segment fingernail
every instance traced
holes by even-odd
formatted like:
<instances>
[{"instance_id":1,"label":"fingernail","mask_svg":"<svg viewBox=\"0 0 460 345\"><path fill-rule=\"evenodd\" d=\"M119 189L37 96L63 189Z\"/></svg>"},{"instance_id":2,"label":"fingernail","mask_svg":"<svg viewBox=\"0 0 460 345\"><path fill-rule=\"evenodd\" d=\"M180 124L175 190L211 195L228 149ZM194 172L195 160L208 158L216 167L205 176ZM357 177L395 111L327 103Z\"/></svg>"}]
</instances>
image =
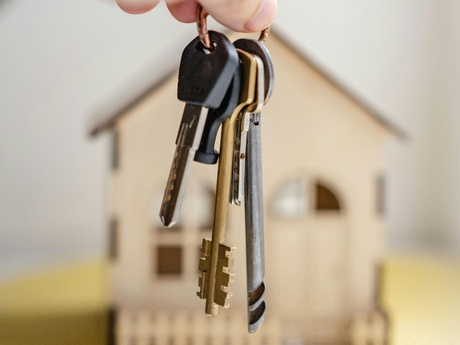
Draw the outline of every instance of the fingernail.
<instances>
[{"instance_id":1,"label":"fingernail","mask_svg":"<svg viewBox=\"0 0 460 345\"><path fill-rule=\"evenodd\" d=\"M117 0L117 3L122 10L128 13L133 14L139 14L147 12L154 8L157 4L158 4L159 0Z\"/></svg>"},{"instance_id":2,"label":"fingernail","mask_svg":"<svg viewBox=\"0 0 460 345\"><path fill-rule=\"evenodd\" d=\"M270 25L273 21L276 15L277 7L277 0L264 0L259 10L253 18L246 22L244 27L246 31L251 32L259 31Z\"/></svg>"}]
</instances>

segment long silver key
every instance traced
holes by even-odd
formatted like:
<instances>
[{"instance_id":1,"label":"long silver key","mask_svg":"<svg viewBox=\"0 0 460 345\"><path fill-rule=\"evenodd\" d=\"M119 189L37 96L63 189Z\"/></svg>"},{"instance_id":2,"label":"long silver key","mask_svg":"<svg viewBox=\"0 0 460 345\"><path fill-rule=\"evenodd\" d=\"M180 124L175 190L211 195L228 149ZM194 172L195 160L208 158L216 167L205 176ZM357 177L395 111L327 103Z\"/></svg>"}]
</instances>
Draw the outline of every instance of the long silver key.
<instances>
[{"instance_id":1,"label":"long silver key","mask_svg":"<svg viewBox=\"0 0 460 345\"><path fill-rule=\"evenodd\" d=\"M210 36L215 48L211 51L204 49L199 37L195 38L184 50L182 55L179 72L178 93L178 98L186 103L176 141L176 148L171 167L160 211L160 217L164 225L169 227L177 222L186 188L192 162L200 142L208 113L210 108L214 109L219 107L226 93L238 64L238 55L234 47L223 34L210 31Z\"/></svg>"},{"instance_id":2,"label":"long silver key","mask_svg":"<svg viewBox=\"0 0 460 345\"><path fill-rule=\"evenodd\" d=\"M261 144L261 108L251 115L248 139L246 167L245 192L246 247L247 271L248 315L248 331L252 333L256 331L263 322L265 317L266 307L264 299L265 289L265 285L263 281L265 272L264 257L264 219L262 173ZM265 92L264 103L267 103L271 96L273 91L274 81L274 72L272 60L268 51L261 41L250 40L242 39L234 42L234 45L239 48L252 53L260 57L264 63L264 90Z\"/></svg>"},{"instance_id":3,"label":"long silver key","mask_svg":"<svg viewBox=\"0 0 460 345\"><path fill-rule=\"evenodd\" d=\"M264 279L265 272L264 257L264 219L263 196L262 170L261 147L261 138L260 113L251 114L250 126L248 139L246 171L245 190L245 206L246 240L247 278L248 318L248 330L252 333L256 331L262 323L264 319L266 307L264 299L265 288Z\"/></svg>"},{"instance_id":4,"label":"long silver key","mask_svg":"<svg viewBox=\"0 0 460 345\"><path fill-rule=\"evenodd\" d=\"M222 124L222 130L216 190L215 211L211 241L204 239L201 250L201 256L199 267L201 274L199 281L200 290L197 294L201 298L206 300L205 314L216 316L220 307L229 307L228 298L232 296L227 290L232 280L232 276L228 273L231 265L231 253L233 249L225 245L230 195L231 173L234 144L235 122L242 109L253 102L254 96L257 67L256 59L252 55L238 50L241 70L241 86L239 102L232 115Z\"/></svg>"}]
</instances>

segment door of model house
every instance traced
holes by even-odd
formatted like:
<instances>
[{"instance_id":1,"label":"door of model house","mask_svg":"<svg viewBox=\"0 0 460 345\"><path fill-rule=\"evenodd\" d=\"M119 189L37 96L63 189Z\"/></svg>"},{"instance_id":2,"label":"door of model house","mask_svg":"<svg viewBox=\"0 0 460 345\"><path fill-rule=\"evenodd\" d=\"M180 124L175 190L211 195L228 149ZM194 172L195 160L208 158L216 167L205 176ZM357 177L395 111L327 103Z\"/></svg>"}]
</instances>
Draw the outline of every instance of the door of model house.
<instances>
[{"instance_id":1,"label":"door of model house","mask_svg":"<svg viewBox=\"0 0 460 345\"><path fill-rule=\"evenodd\" d=\"M266 223L267 237L267 279L271 282L269 287L274 293L270 296L273 310L283 316L285 331L296 339L301 338L304 343L340 344L345 337L347 292L347 209L335 188L320 182L300 176L283 182L270 200L270 222Z\"/></svg>"},{"instance_id":2,"label":"door of model house","mask_svg":"<svg viewBox=\"0 0 460 345\"><path fill-rule=\"evenodd\" d=\"M305 293L307 309L308 338L313 342L329 343L338 344L345 340L347 317L346 313L347 293L347 273L346 244L347 234L346 211L343 203L331 189L322 184L315 182L312 189L314 194L312 198L314 204L308 217L305 231L306 235L305 270Z\"/></svg>"}]
</instances>

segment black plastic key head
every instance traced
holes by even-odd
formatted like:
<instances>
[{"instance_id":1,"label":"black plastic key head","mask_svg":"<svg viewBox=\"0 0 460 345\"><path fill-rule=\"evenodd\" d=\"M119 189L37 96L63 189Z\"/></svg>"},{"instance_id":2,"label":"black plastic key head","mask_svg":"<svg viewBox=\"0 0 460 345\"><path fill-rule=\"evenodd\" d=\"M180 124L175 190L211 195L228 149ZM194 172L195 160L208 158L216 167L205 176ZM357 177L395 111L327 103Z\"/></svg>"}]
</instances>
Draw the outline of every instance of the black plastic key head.
<instances>
[{"instance_id":1,"label":"black plastic key head","mask_svg":"<svg viewBox=\"0 0 460 345\"><path fill-rule=\"evenodd\" d=\"M239 65L238 65L233 76L233 78L230 84L223 100L219 108L210 110L206 122L199 148L196 152L194 160L201 163L208 164L216 164L218 160L219 154L214 148L217 135L220 126L225 120L231 116L238 103L241 84L241 78Z\"/></svg>"},{"instance_id":2,"label":"black plastic key head","mask_svg":"<svg viewBox=\"0 0 460 345\"><path fill-rule=\"evenodd\" d=\"M203 45L198 37L193 40L183 51L179 70L178 93L178 99L187 103L214 109L219 107L223 100L239 62L238 54L235 48L225 35L213 31L209 31L210 37L214 47L213 51L208 51Z\"/></svg>"}]
</instances>

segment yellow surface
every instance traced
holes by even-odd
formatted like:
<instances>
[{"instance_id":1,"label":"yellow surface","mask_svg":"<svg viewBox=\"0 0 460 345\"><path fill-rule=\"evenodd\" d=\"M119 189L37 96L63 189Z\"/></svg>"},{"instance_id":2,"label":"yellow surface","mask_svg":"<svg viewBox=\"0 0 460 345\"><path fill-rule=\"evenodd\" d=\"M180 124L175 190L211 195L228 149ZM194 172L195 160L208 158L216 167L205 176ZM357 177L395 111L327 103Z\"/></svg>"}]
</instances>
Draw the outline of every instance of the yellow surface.
<instances>
[{"instance_id":1,"label":"yellow surface","mask_svg":"<svg viewBox=\"0 0 460 345\"><path fill-rule=\"evenodd\" d=\"M106 280L106 265L99 261L92 261L49 270L22 279L0 284L0 345L102 345L106 343L106 317L107 313ZM385 266L384 292L383 299L389 313L391 325L391 345L460 345L460 268L458 264L438 259L406 257L396 257L388 260Z\"/></svg>"},{"instance_id":2,"label":"yellow surface","mask_svg":"<svg viewBox=\"0 0 460 345\"><path fill-rule=\"evenodd\" d=\"M107 302L105 293L106 267L101 261L93 261L64 266L33 274L27 277L0 284L0 345L68 345L101 345L105 343Z\"/></svg>"},{"instance_id":3,"label":"yellow surface","mask_svg":"<svg viewBox=\"0 0 460 345\"><path fill-rule=\"evenodd\" d=\"M445 259L421 257L396 257L387 261L385 267L384 290L384 303L390 315L391 329L391 345L460 345L460 264Z\"/></svg>"}]
</instances>

